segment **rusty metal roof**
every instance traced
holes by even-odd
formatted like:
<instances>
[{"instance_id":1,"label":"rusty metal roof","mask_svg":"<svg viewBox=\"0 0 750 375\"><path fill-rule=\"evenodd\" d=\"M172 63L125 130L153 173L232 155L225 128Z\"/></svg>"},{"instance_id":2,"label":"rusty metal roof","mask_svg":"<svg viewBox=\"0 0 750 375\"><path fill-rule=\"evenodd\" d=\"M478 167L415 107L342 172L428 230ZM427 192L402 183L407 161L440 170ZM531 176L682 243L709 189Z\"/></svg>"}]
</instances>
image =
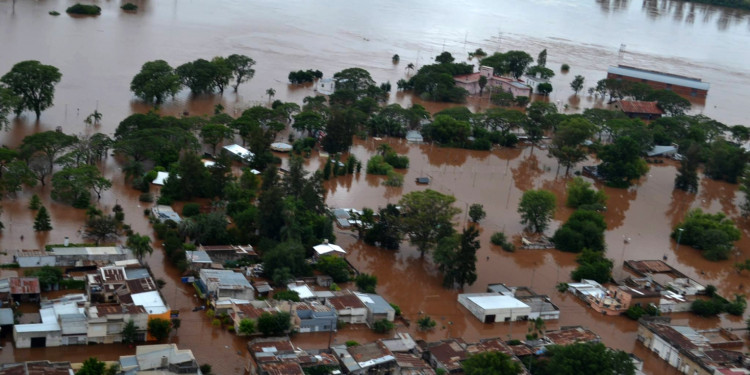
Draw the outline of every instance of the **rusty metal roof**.
<instances>
[{"instance_id":1,"label":"rusty metal roof","mask_svg":"<svg viewBox=\"0 0 750 375\"><path fill-rule=\"evenodd\" d=\"M13 277L9 279L10 287L10 294L38 294L41 292L38 278L32 277Z\"/></svg>"}]
</instances>

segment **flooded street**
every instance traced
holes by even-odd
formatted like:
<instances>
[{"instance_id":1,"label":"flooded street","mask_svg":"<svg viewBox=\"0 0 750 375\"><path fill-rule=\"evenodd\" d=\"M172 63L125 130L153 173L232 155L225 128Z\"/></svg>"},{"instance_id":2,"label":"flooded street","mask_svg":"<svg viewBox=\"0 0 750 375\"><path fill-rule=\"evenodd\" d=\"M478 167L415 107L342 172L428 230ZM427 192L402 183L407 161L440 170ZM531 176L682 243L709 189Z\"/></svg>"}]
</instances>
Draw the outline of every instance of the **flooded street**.
<instances>
[{"instance_id":1,"label":"flooded street","mask_svg":"<svg viewBox=\"0 0 750 375\"><path fill-rule=\"evenodd\" d=\"M451 52L460 60L479 46L488 52L522 49L535 56L543 47L549 49L548 65L557 71L561 63L571 64L571 72L554 77L551 101L570 105L570 111L602 104L584 94L574 98L568 84L577 73L585 76L587 88L606 75L607 66L621 63L699 77L712 84L707 101L693 109L726 123L749 125L744 88L750 86L750 48L750 15L744 12L675 1L588 0L584 1L436 1L267 2L249 1L135 2L140 8L134 15L120 12L121 2L102 2L102 15L94 18L51 17L49 10L63 11L69 2L58 0L27 1L0 0L0 74L20 60L35 59L58 67L64 76L56 91L55 106L44 112L38 124L30 116L16 120L7 132L0 133L0 144L16 147L26 135L62 126L66 133L80 134L98 131L112 135L118 123L129 114L150 110L131 96L128 84L144 62L162 58L174 66L196 59L241 52L257 60L255 79L222 96L191 97L184 91L161 108L164 114L206 114L219 102L233 115L252 105L269 103L265 89L276 88L276 99L297 102L314 93L312 85L292 86L285 83L289 70L320 69L328 76L352 65L368 69L378 83L404 78L406 64L427 65L442 49ZM516 208L524 190L542 188L555 192L559 206L549 235L573 212L563 206L567 180L546 150L523 148L484 152L406 144L403 140L386 139L398 153L410 156L410 165L401 188L382 187L383 176L341 176L326 183L330 207L374 208L398 201L403 194L426 188L415 184L415 177L432 177L431 189L455 196L463 213L455 219L458 227L465 225L467 206L481 202L489 215L481 223L476 283L464 292L483 292L489 282L528 287L547 295L561 308L561 319L546 328L582 324L601 335L605 344L645 358L647 373L670 373L663 363L634 342L637 323L622 317L602 317L568 294L557 293L555 284L566 281L575 265L575 255L552 250L505 252L488 241L496 230L515 237L523 229ZM654 164L639 185L627 190L597 186L607 191L607 256L615 261L614 277L622 276L622 260L668 258L668 263L698 281L715 284L722 295L730 297L750 287L750 273L737 274L731 263L750 258L750 223L739 216L737 185L703 179L697 195L674 191L675 163ZM424 333L402 326L398 329L427 340L461 336L468 341L495 336L521 338L527 333L524 323L484 325L456 303L457 291L445 290L434 264L405 243L397 253L359 243L351 232L337 231L337 242L350 251L348 258L359 270L378 276L378 293L401 307L406 318L413 322L426 313L439 322L434 332ZM193 289L179 283L179 273L165 261L157 242L154 254L146 258L156 277L168 281L162 291L172 309L181 311L182 326L170 340L192 350L200 363L211 363L216 374L241 374L247 355L245 340L211 325L204 313L190 311L198 302ZM37 249L48 243L62 243L65 237L80 243L85 212L49 200L49 183L3 199L0 261L9 262L15 249ZM736 220L743 233L736 255L724 262L707 262L697 251L669 240L668 234L689 209L698 207L713 212L723 211ZM133 347L110 345L15 350L7 337L1 343L0 363L38 359L81 361L92 355L108 361L133 352ZM113 188L103 194L99 207L108 213L116 203L124 207L125 221L138 233L153 235L135 190L124 184L120 164L111 156L100 163L105 176L113 180ZM38 193L51 213L54 231L37 235L32 229L33 213L26 207L33 193ZM736 316L707 319L678 313L673 319L702 328L722 326L744 327L744 320ZM365 329L346 328L334 336L337 343L352 339L362 342L380 337ZM327 347L328 334L302 334L293 339L299 347ZM374 153L379 140L357 140L351 152L364 162ZM83 119L96 108L105 115L99 128L84 126ZM409 105L414 99L406 93L392 93L389 101ZM325 160L315 153L306 163L308 170L320 169ZM469 100L470 108L486 108L486 100ZM443 104L423 103L431 112L447 107ZM401 64L392 64L391 55L400 54Z\"/></svg>"}]
</instances>

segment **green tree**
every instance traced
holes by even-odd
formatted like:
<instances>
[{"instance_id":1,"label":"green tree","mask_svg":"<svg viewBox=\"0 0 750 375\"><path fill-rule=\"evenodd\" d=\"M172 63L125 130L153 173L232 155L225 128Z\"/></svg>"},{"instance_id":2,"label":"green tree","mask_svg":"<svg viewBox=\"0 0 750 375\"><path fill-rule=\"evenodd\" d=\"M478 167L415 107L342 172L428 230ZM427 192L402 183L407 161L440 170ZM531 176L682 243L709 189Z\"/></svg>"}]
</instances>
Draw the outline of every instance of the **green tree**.
<instances>
[{"instance_id":1,"label":"green tree","mask_svg":"<svg viewBox=\"0 0 750 375\"><path fill-rule=\"evenodd\" d=\"M559 124L549 147L551 153L558 161L562 165L566 167L565 175L568 175L569 169L587 158L588 153L583 143L595 134L596 128L592 123L584 118L573 118L563 121Z\"/></svg>"},{"instance_id":2,"label":"green tree","mask_svg":"<svg viewBox=\"0 0 750 375\"><path fill-rule=\"evenodd\" d=\"M705 164L705 174L713 179L722 180L732 183L736 183L745 171L746 165L750 156L745 150L737 146L721 140L716 140L710 146L708 159Z\"/></svg>"},{"instance_id":3,"label":"green tree","mask_svg":"<svg viewBox=\"0 0 750 375\"><path fill-rule=\"evenodd\" d=\"M245 318L244 318L240 320L238 332L241 335L250 335L256 332L256 328L255 321Z\"/></svg>"},{"instance_id":4,"label":"green tree","mask_svg":"<svg viewBox=\"0 0 750 375\"><path fill-rule=\"evenodd\" d=\"M39 61L31 60L16 63L11 70L0 78L0 82L4 83L17 99L14 110L16 115L20 115L24 110L34 110L37 121L42 111L53 105L55 85L60 82L62 75L56 67L49 65L43 65Z\"/></svg>"},{"instance_id":5,"label":"green tree","mask_svg":"<svg viewBox=\"0 0 750 375\"><path fill-rule=\"evenodd\" d=\"M691 108L691 102L672 91L668 90L658 90L650 94L646 99L650 101L656 101L659 108L663 110L668 116L677 116L682 115Z\"/></svg>"},{"instance_id":6,"label":"green tree","mask_svg":"<svg viewBox=\"0 0 750 375\"><path fill-rule=\"evenodd\" d=\"M73 204L76 208L83 208L88 205L89 199L89 191L93 189L99 199L103 191L109 189L112 185L111 181L103 177L96 166L86 164L76 168L71 167L67 167L53 175L52 180L53 189L51 195L53 199Z\"/></svg>"},{"instance_id":7,"label":"green tree","mask_svg":"<svg viewBox=\"0 0 750 375\"><path fill-rule=\"evenodd\" d=\"M160 318L153 318L148 321L148 333L158 341L160 341L167 338L172 328L172 324L169 320Z\"/></svg>"},{"instance_id":8,"label":"green tree","mask_svg":"<svg viewBox=\"0 0 750 375\"><path fill-rule=\"evenodd\" d=\"M190 152L182 155L175 168L171 171L170 175L161 191L162 194L178 200L189 200L195 197L206 197L208 192L208 185L209 181L215 184L219 181L211 181L211 175L197 154Z\"/></svg>"},{"instance_id":9,"label":"green tree","mask_svg":"<svg viewBox=\"0 0 750 375\"><path fill-rule=\"evenodd\" d=\"M39 232L40 231L50 231L53 229L50 221L50 217L46 208L43 206L39 208L39 209L35 218L34 225L34 230Z\"/></svg>"},{"instance_id":10,"label":"green tree","mask_svg":"<svg viewBox=\"0 0 750 375\"><path fill-rule=\"evenodd\" d=\"M88 125L92 125L97 126L100 122L103 117L102 113L95 109L95 111L89 115L84 119L84 123Z\"/></svg>"},{"instance_id":11,"label":"green tree","mask_svg":"<svg viewBox=\"0 0 750 375\"><path fill-rule=\"evenodd\" d=\"M294 116L294 122L292 123L292 127L297 130L301 132L305 131L311 134L315 131L324 129L326 124L325 119L322 115L316 112L312 111L303 111L298 114Z\"/></svg>"},{"instance_id":12,"label":"green tree","mask_svg":"<svg viewBox=\"0 0 750 375\"><path fill-rule=\"evenodd\" d=\"M598 167L598 171L604 178L608 184L614 187L628 187L632 181L639 178L648 172L648 166L644 160L640 157L640 147L637 141L628 136L623 136L615 139L614 143L604 146L598 155L602 162Z\"/></svg>"},{"instance_id":13,"label":"green tree","mask_svg":"<svg viewBox=\"0 0 750 375\"><path fill-rule=\"evenodd\" d=\"M13 194L21 190L24 185L32 187L35 186L37 181L35 173L28 167L27 163L20 160L16 160L9 163L5 166L5 170L0 177L0 192L3 192L7 194Z\"/></svg>"},{"instance_id":14,"label":"green tree","mask_svg":"<svg viewBox=\"0 0 750 375\"><path fill-rule=\"evenodd\" d=\"M486 76L480 76L478 83L479 84L480 92L480 96L482 96L483 92L484 89L488 82L488 80Z\"/></svg>"},{"instance_id":15,"label":"green tree","mask_svg":"<svg viewBox=\"0 0 750 375\"><path fill-rule=\"evenodd\" d=\"M99 361L96 357L90 357L84 361L82 366L76 373L76 375L105 375L106 365L103 361Z\"/></svg>"},{"instance_id":16,"label":"green tree","mask_svg":"<svg viewBox=\"0 0 750 375\"><path fill-rule=\"evenodd\" d=\"M555 233L552 239L558 249L568 252L579 252L587 248L596 251L603 251L606 246L604 235L606 229L606 225L603 215L594 211L583 209L579 209L572 214L566 222Z\"/></svg>"},{"instance_id":17,"label":"green tree","mask_svg":"<svg viewBox=\"0 0 750 375\"><path fill-rule=\"evenodd\" d=\"M575 260L580 264L575 270L571 272L571 278L574 280L579 281L583 279L589 279L594 280L600 283L605 283L610 281L612 277L611 273L613 266L613 262L609 259L605 258L602 252L593 251L588 249L583 249L583 252Z\"/></svg>"},{"instance_id":18,"label":"green tree","mask_svg":"<svg viewBox=\"0 0 750 375\"><path fill-rule=\"evenodd\" d=\"M426 315L418 319L417 323L420 330L425 331L433 329L436 325L436 321L434 320L430 317Z\"/></svg>"},{"instance_id":19,"label":"green tree","mask_svg":"<svg viewBox=\"0 0 750 375\"><path fill-rule=\"evenodd\" d=\"M390 321L384 318L373 323L373 330L377 333L383 334L388 332L394 329L394 324Z\"/></svg>"},{"instance_id":20,"label":"green tree","mask_svg":"<svg viewBox=\"0 0 750 375\"><path fill-rule=\"evenodd\" d=\"M576 75L573 80L570 84L571 89L574 91L575 95L576 95L583 89L584 85L585 78L581 75Z\"/></svg>"},{"instance_id":21,"label":"green tree","mask_svg":"<svg viewBox=\"0 0 750 375\"><path fill-rule=\"evenodd\" d=\"M592 184L579 177L575 177L567 184L567 194L566 205L569 207L578 208L582 206L587 206L592 207L603 206L607 200L607 196L603 190L596 190L592 188Z\"/></svg>"},{"instance_id":22,"label":"green tree","mask_svg":"<svg viewBox=\"0 0 750 375\"><path fill-rule=\"evenodd\" d=\"M142 262L143 257L147 254L151 255L153 253L153 249L151 246L151 239L146 235L141 235L137 233L129 236L126 242L126 246L130 249L140 262Z\"/></svg>"},{"instance_id":23,"label":"green tree","mask_svg":"<svg viewBox=\"0 0 750 375\"><path fill-rule=\"evenodd\" d=\"M234 134L233 130L228 127L224 125L218 124L207 124L202 127L200 131L200 136L203 140L206 143L212 147L212 154L216 154L216 148L218 144L227 139L231 139Z\"/></svg>"},{"instance_id":24,"label":"green tree","mask_svg":"<svg viewBox=\"0 0 750 375\"><path fill-rule=\"evenodd\" d=\"M694 209L689 212L681 223L677 225L671 235L673 239L680 238L681 243L702 250L702 254L706 259L713 260L722 260L727 259L736 241L740 239L741 233L732 220L724 214L720 212L715 214L705 213L700 209Z\"/></svg>"},{"instance_id":25,"label":"green tree","mask_svg":"<svg viewBox=\"0 0 750 375\"><path fill-rule=\"evenodd\" d=\"M546 373L560 375L594 374L611 375L635 375L635 367L630 356L625 351L610 349L600 343L578 343L564 346L553 345L547 347L548 351L549 361L546 367Z\"/></svg>"},{"instance_id":26,"label":"green tree","mask_svg":"<svg viewBox=\"0 0 750 375\"><path fill-rule=\"evenodd\" d=\"M83 235L88 238L94 239L96 245L98 246L100 242L110 239L116 238L119 234L119 224L115 218L110 215L93 215L87 220Z\"/></svg>"},{"instance_id":27,"label":"green tree","mask_svg":"<svg viewBox=\"0 0 750 375\"><path fill-rule=\"evenodd\" d=\"M31 159L33 155L38 154L43 155L47 160L49 169L51 170L58 155L68 148L76 143L77 138L74 136L55 131L45 131L27 136L23 139L19 149L22 157L27 160Z\"/></svg>"},{"instance_id":28,"label":"green tree","mask_svg":"<svg viewBox=\"0 0 750 375\"><path fill-rule=\"evenodd\" d=\"M456 285L460 288L467 284L471 285L475 282L477 277L476 270L476 251L480 248L480 244L478 240L479 233L475 226L470 226L464 229L462 235L457 234L449 237L444 238L440 241L434 254L434 259L440 271L444 273L443 282L444 287L450 288Z\"/></svg>"},{"instance_id":29,"label":"green tree","mask_svg":"<svg viewBox=\"0 0 750 375\"><path fill-rule=\"evenodd\" d=\"M255 70L252 68L256 62L248 56L236 54L233 54L227 57L227 62L232 70L235 79L235 83L232 87L236 93L240 84L248 81L254 77Z\"/></svg>"},{"instance_id":30,"label":"green tree","mask_svg":"<svg viewBox=\"0 0 750 375\"><path fill-rule=\"evenodd\" d=\"M0 127L7 128L9 124L8 115L16 108L19 98L13 94L11 90L0 85Z\"/></svg>"},{"instance_id":31,"label":"green tree","mask_svg":"<svg viewBox=\"0 0 750 375\"><path fill-rule=\"evenodd\" d=\"M131 344L135 342L137 338L138 333L137 332L137 328L133 320L131 319L123 326L122 335L122 342L126 344Z\"/></svg>"},{"instance_id":32,"label":"green tree","mask_svg":"<svg viewBox=\"0 0 750 375\"><path fill-rule=\"evenodd\" d=\"M699 156L700 149L696 144L692 144L683 155L677 175L675 178L675 188L692 193L696 193L698 189L699 179L697 170L700 162L700 154Z\"/></svg>"},{"instance_id":33,"label":"green tree","mask_svg":"<svg viewBox=\"0 0 750 375\"><path fill-rule=\"evenodd\" d=\"M522 368L520 362L514 361L506 354L494 351L495 352L484 352L471 356L461 363L463 371L466 375L513 375L521 373Z\"/></svg>"},{"instance_id":34,"label":"green tree","mask_svg":"<svg viewBox=\"0 0 750 375\"><path fill-rule=\"evenodd\" d=\"M267 312L263 312L257 321L258 330L265 336L275 336L280 335L288 331L291 326L290 320L291 316L288 312L279 312L275 314L271 314Z\"/></svg>"},{"instance_id":35,"label":"green tree","mask_svg":"<svg viewBox=\"0 0 750 375\"><path fill-rule=\"evenodd\" d=\"M285 300L295 302L300 302L300 300L299 293L295 291L291 290L281 290L283 291L276 292L274 293L273 298L273 299L278 300Z\"/></svg>"},{"instance_id":36,"label":"green tree","mask_svg":"<svg viewBox=\"0 0 750 375\"><path fill-rule=\"evenodd\" d=\"M34 271L30 270L25 273L26 276L37 277L41 286L43 290L47 291L51 290L62 281L63 277L62 271L58 268L50 266L44 266L39 269Z\"/></svg>"},{"instance_id":37,"label":"green tree","mask_svg":"<svg viewBox=\"0 0 750 375\"><path fill-rule=\"evenodd\" d=\"M553 91L553 86L550 84L552 83L544 82L543 83L539 83L536 88L537 92L542 95L547 96Z\"/></svg>"},{"instance_id":38,"label":"green tree","mask_svg":"<svg viewBox=\"0 0 750 375\"><path fill-rule=\"evenodd\" d=\"M216 88L214 79L219 73L217 67L210 62L204 59L199 59L182 65L181 65L175 69L176 74L179 76L183 84L189 88L195 94L202 94L211 92Z\"/></svg>"},{"instance_id":39,"label":"green tree","mask_svg":"<svg viewBox=\"0 0 750 375\"><path fill-rule=\"evenodd\" d=\"M309 267L306 262L305 249L299 242L286 241L279 244L263 253L263 257L264 273L270 276L274 276L276 270L286 268L290 276L301 276L309 273Z\"/></svg>"},{"instance_id":40,"label":"green tree","mask_svg":"<svg viewBox=\"0 0 750 375\"><path fill-rule=\"evenodd\" d=\"M483 205L476 203L469 206L469 216L472 221L472 222L477 223L486 217L486 213L483 208Z\"/></svg>"},{"instance_id":41,"label":"green tree","mask_svg":"<svg viewBox=\"0 0 750 375\"><path fill-rule=\"evenodd\" d=\"M38 210L42 205L40 198L37 194L33 194L31 199L30 200L28 208L32 210Z\"/></svg>"},{"instance_id":42,"label":"green tree","mask_svg":"<svg viewBox=\"0 0 750 375\"><path fill-rule=\"evenodd\" d=\"M410 192L403 196L399 202L402 216L400 222L402 231L409 236L411 243L417 247L422 257L429 250L436 245L441 238L451 235L454 231L451 222L454 216L460 213L460 209L453 207L455 197L432 190Z\"/></svg>"},{"instance_id":43,"label":"green tree","mask_svg":"<svg viewBox=\"0 0 750 375\"><path fill-rule=\"evenodd\" d=\"M519 204L518 212L521 214L521 223L526 225L527 229L537 233L543 233L548 226L554 214L556 206L556 199L554 193L544 190L527 190L523 195Z\"/></svg>"},{"instance_id":44,"label":"green tree","mask_svg":"<svg viewBox=\"0 0 750 375\"><path fill-rule=\"evenodd\" d=\"M130 85L130 89L136 96L145 101L157 105L163 103L166 98L170 96L174 97L180 90L182 86L180 77L170 65L165 60L156 60L144 63L139 73L134 76Z\"/></svg>"},{"instance_id":45,"label":"green tree","mask_svg":"<svg viewBox=\"0 0 750 375\"><path fill-rule=\"evenodd\" d=\"M223 94L225 88L229 83L233 76L233 72L232 68L228 62L226 58L218 56L212 59L211 62L215 69L215 73L213 77L213 82L214 86L218 89L221 94Z\"/></svg>"},{"instance_id":46,"label":"green tree","mask_svg":"<svg viewBox=\"0 0 750 375\"><path fill-rule=\"evenodd\" d=\"M355 279L355 283L357 287L361 292L366 293L375 293L377 282L377 278L375 275L371 275L367 273L360 273Z\"/></svg>"},{"instance_id":47,"label":"green tree","mask_svg":"<svg viewBox=\"0 0 750 375\"><path fill-rule=\"evenodd\" d=\"M332 277L334 282L339 283L345 282L349 280L349 267L347 262L343 258L332 255L322 255L317 262L316 267L319 271Z\"/></svg>"},{"instance_id":48,"label":"green tree","mask_svg":"<svg viewBox=\"0 0 750 375\"><path fill-rule=\"evenodd\" d=\"M537 61L537 65L541 67L545 67L546 66L547 56L547 49L545 48L538 54Z\"/></svg>"}]
</instances>

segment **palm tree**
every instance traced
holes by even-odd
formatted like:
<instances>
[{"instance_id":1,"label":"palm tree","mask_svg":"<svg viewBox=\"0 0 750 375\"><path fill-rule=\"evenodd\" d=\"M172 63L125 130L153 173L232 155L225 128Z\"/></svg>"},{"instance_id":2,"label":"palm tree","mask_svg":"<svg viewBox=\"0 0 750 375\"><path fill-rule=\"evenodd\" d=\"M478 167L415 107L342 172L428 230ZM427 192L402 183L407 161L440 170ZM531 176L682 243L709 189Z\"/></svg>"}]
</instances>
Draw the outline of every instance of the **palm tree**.
<instances>
[{"instance_id":1,"label":"palm tree","mask_svg":"<svg viewBox=\"0 0 750 375\"><path fill-rule=\"evenodd\" d=\"M415 69L415 65L413 63L409 63L406 67L405 70L409 71L413 71ZM408 72L407 75L408 77Z\"/></svg>"},{"instance_id":2,"label":"palm tree","mask_svg":"<svg viewBox=\"0 0 750 375\"><path fill-rule=\"evenodd\" d=\"M153 253L153 249L150 244L152 240L147 236L136 233L130 236L129 236L126 242L126 245L133 253L138 259L140 263L144 255Z\"/></svg>"},{"instance_id":3,"label":"palm tree","mask_svg":"<svg viewBox=\"0 0 750 375\"><path fill-rule=\"evenodd\" d=\"M276 91L274 90L276 89L270 88L266 90L266 94L268 95L269 99L269 106L271 102L271 100L275 95Z\"/></svg>"},{"instance_id":4,"label":"palm tree","mask_svg":"<svg viewBox=\"0 0 750 375\"><path fill-rule=\"evenodd\" d=\"M101 120L103 116L102 113L98 112L96 109L93 113L86 117L87 118L83 121L87 124L90 125L98 125Z\"/></svg>"},{"instance_id":5,"label":"palm tree","mask_svg":"<svg viewBox=\"0 0 750 375\"><path fill-rule=\"evenodd\" d=\"M381 143L383 144L378 145L377 150L380 155L384 157L389 152L393 150L391 146L390 145L386 143Z\"/></svg>"}]
</instances>

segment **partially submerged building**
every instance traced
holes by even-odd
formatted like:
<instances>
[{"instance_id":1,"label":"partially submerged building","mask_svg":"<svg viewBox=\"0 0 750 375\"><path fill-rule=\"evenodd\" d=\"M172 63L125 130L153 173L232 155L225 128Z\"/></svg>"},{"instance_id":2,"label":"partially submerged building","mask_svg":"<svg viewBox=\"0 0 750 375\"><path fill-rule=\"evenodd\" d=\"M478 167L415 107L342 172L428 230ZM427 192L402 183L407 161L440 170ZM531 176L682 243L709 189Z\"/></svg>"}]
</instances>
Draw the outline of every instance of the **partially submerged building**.
<instances>
[{"instance_id":1,"label":"partially submerged building","mask_svg":"<svg viewBox=\"0 0 750 375\"><path fill-rule=\"evenodd\" d=\"M229 270L201 269L199 283L201 287L211 300L214 300L223 297L235 298L238 299L251 300L255 299L254 293L254 289L247 279L243 274Z\"/></svg>"},{"instance_id":2,"label":"partially submerged building","mask_svg":"<svg viewBox=\"0 0 750 375\"><path fill-rule=\"evenodd\" d=\"M385 345L378 341L374 342L350 347L344 345L334 346L331 348L339 361L344 372L348 374L358 375L371 374L386 374L391 373L396 370L397 366L396 358Z\"/></svg>"},{"instance_id":3,"label":"partially submerged building","mask_svg":"<svg viewBox=\"0 0 750 375\"><path fill-rule=\"evenodd\" d=\"M614 104L615 109L622 111L627 116L630 118L636 118L648 121L658 119L664 115L664 111L658 107L657 102L653 101L620 100Z\"/></svg>"},{"instance_id":4,"label":"partially submerged building","mask_svg":"<svg viewBox=\"0 0 750 375\"><path fill-rule=\"evenodd\" d=\"M531 307L517 299L511 296L493 293L472 293L468 294L458 294L458 302L472 313L476 317L481 321L485 323L492 323L506 321L510 321L527 320L531 314Z\"/></svg>"},{"instance_id":5,"label":"partially submerged building","mask_svg":"<svg viewBox=\"0 0 750 375\"><path fill-rule=\"evenodd\" d=\"M119 363L120 370L123 375L154 374L192 374L201 375L202 373L198 364L191 350L187 349L178 349L177 344L161 344L157 345L140 345L136 347L136 354L128 356L120 356Z\"/></svg>"},{"instance_id":6,"label":"partially submerged building","mask_svg":"<svg viewBox=\"0 0 750 375\"><path fill-rule=\"evenodd\" d=\"M710 84L698 78L644 69L623 65L609 67L607 73L607 79L612 79L620 81L646 84L656 90L668 90L684 97L705 99L710 88Z\"/></svg>"},{"instance_id":7,"label":"partially submerged building","mask_svg":"<svg viewBox=\"0 0 750 375\"><path fill-rule=\"evenodd\" d=\"M0 375L73 375L73 371L70 362L51 362L47 360L41 360L39 361L30 361L19 363L8 363L0 364Z\"/></svg>"},{"instance_id":8,"label":"partially submerged building","mask_svg":"<svg viewBox=\"0 0 750 375\"><path fill-rule=\"evenodd\" d=\"M715 330L699 331L687 326L670 325L670 318L658 317L652 318L642 318L639 322L637 340L648 349L655 353L672 367L685 374L698 375L726 374L735 369L741 373L745 371L742 365L748 360L742 352L725 350L732 347L740 349L745 342L740 337L728 330Z\"/></svg>"},{"instance_id":9,"label":"partially submerged building","mask_svg":"<svg viewBox=\"0 0 750 375\"><path fill-rule=\"evenodd\" d=\"M513 97L522 96L530 97L533 89L523 82L512 78L495 75L493 67L480 66L479 72L469 74L454 76L454 81L457 87L465 88L471 95L476 95L480 93L481 89L479 82L481 77L485 77L487 82L484 88L485 92L500 91L512 94Z\"/></svg>"}]
</instances>

